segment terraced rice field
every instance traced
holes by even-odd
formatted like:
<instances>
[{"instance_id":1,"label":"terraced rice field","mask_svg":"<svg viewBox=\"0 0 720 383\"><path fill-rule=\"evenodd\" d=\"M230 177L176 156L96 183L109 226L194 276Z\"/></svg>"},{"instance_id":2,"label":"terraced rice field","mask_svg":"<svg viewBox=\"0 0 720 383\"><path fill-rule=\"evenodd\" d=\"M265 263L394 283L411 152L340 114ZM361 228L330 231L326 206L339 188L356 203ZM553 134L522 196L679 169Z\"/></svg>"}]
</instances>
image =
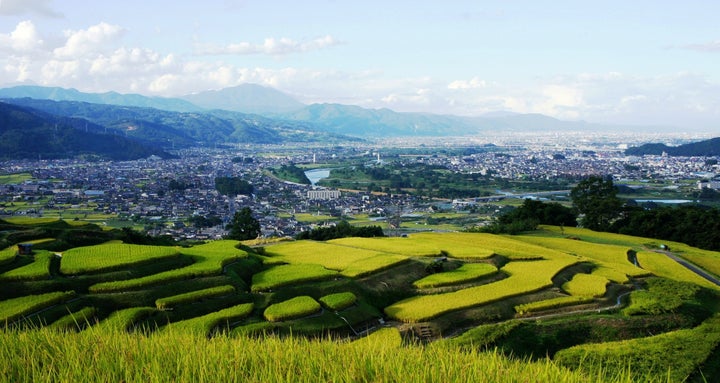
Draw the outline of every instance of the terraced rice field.
<instances>
[{"instance_id":1,"label":"terraced rice field","mask_svg":"<svg viewBox=\"0 0 720 383\"><path fill-rule=\"evenodd\" d=\"M691 271L665 255L654 252L642 251L637 253L638 261L643 268L651 272L655 275L680 281L685 281L716 290L720 290L720 286L714 284Z\"/></svg>"},{"instance_id":2,"label":"terraced rice field","mask_svg":"<svg viewBox=\"0 0 720 383\"><path fill-rule=\"evenodd\" d=\"M188 266L154 274L144 277L126 280L99 283L89 287L92 292L112 292L145 288L156 285L175 281L221 274L224 266L248 256L246 252L235 247L240 242L229 240L224 240L187 248L179 249L182 254L192 257L194 263Z\"/></svg>"},{"instance_id":3,"label":"terraced rice field","mask_svg":"<svg viewBox=\"0 0 720 383\"><path fill-rule=\"evenodd\" d=\"M431 319L446 313L481 305L543 289L552 285L551 278L563 269L577 262L572 256L562 255L553 258L533 261L516 261L508 263L501 270L509 275L508 278L492 283L460 290L455 292L411 297L393 304L385 308L385 312L389 317L405 322L419 322Z\"/></svg>"},{"instance_id":4,"label":"terraced rice field","mask_svg":"<svg viewBox=\"0 0 720 383\"><path fill-rule=\"evenodd\" d=\"M66 251L62 254L62 260L60 272L67 275L103 272L136 266L142 264L146 264L165 259L178 257L180 253L176 247L165 247L110 243L100 245L74 248Z\"/></svg>"},{"instance_id":5,"label":"terraced rice field","mask_svg":"<svg viewBox=\"0 0 720 383\"><path fill-rule=\"evenodd\" d=\"M271 305L264 311L263 315L269 322L275 322L303 317L319 312L322 308L320 304L310 296L299 296L279 303Z\"/></svg>"},{"instance_id":6,"label":"terraced rice field","mask_svg":"<svg viewBox=\"0 0 720 383\"><path fill-rule=\"evenodd\" d=\"M430 275L414 282L413 285L418 288L429 288L445 286L459 284L475 280L484 277L495 274L499 271L494 265L487 263L467 263L454 270L433 274Z\"/></svg>"},{"instance_id":7,"label":"terraced rice field","mask_svg":"<svg viewBox=\"0 0 720 383\"><path fill-rule=\"evenodd\" d=\"M33 262L23 266L8 271L0 275L0 281L7 281L40 280L50 278L50 265L51 261L55 256L55 254L48 251L35 251L33 256L34 258Z\"/></svg>"},{"instance_id":8,"label":"terraced rice field","mask_svg":"<svg viewBox=\"0 0 720 383\"><path fill-rule=\"evenodd\" d=\"M584 274L580 273L573 276L572 280L568 281L561 286L567 293L573 296L588 297L602 297L606 292L609 281L608 279L602 276L594 274Z\"/></svg>"},{"instance_id":9,"label":"terraced rice field","mask_svg":"<svg viewBox=\"0 0 720 383\"><path fill-rule=\"evenodd\" d=\"M316 264L293 264L289 265L283 265L275 266L269 269L253 275L251 288L253 292L258 292L265 291L292 284L329 279L339 275L336 271L327 269L320 265Z\"/></svg>"},{"instance_id":10,"label":"terraced rice field","mask_svg":"<svg viewBox=\"0 0 720 383\"><path fill-rule=\"evenodd\" d=\"M580 240L561 238L552 238L532 236L517 236L519 240L545 247L577 256L580 261L589 261L601 267L606 267L623 273L628 276L635 277L645 276L649 274L648 271L633 265L628 258L628 251L633 250L629 247L616 245L604 245Z\"/></svg>"},{"instance_id":11,"label":"terraced rice field","mask_svg":"<svg viewBox=\"0 0 720 383\"><path fill-rule=\"evenodd\" d=\"M241 320L251 314L254 306L253 303L246 303L227 308L208 314L181 321L174 322L165 327L165 331L173 332L174 331L187 332L208 335L215 329L221 326L229 327L230 323Z\"/></svg>"}]
</instances>

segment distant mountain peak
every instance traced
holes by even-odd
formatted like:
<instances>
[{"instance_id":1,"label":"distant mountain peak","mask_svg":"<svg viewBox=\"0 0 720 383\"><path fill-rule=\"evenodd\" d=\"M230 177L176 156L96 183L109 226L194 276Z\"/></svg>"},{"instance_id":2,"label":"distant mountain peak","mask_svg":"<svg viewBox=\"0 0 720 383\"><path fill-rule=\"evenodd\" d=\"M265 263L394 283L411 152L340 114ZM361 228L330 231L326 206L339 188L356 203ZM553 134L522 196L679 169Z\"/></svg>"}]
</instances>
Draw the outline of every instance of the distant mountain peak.
<instances>
[{"instance_id":1,"label":"distant mountain peak","mask_svg":"<svg viewBox=\"0 0 720 383\"><path fill-rule=\"evenodd\" d=\"M305 105L301 103L289 95L273 88L251 83L246 83L237 86L215 90L209 90L191 94L181 97L181 98L194 104L209 109L219 109L247 113L270 115L292 112L302 109Z\"/></svg>"}]
</instances>

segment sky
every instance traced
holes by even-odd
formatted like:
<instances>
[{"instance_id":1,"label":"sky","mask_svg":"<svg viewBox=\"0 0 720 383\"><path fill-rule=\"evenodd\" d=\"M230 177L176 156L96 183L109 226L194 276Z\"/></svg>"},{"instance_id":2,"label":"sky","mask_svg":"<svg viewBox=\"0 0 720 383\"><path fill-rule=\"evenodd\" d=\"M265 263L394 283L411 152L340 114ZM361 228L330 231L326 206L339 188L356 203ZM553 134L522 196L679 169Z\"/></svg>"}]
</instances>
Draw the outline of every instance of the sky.
<instances>
[{"instance_id":1,"label":"sky","mask_svg":"<svg viewBox=\"0 0 720 383\"><path fill-rule=\"evenodd\" d=\"M86 92L117 92L169 97L251 83L272 87L307 103L340 103L399 111L476 116L492 112L539 113L562 119L603 123L676 126L681 130L720 133L720 4L716 0L551 1L523 0L490 1L436 0L301 0L143 0L104 1L92 0L0 0L0 87L29 84L77 89Z\"/></svg>"}]
</instances>

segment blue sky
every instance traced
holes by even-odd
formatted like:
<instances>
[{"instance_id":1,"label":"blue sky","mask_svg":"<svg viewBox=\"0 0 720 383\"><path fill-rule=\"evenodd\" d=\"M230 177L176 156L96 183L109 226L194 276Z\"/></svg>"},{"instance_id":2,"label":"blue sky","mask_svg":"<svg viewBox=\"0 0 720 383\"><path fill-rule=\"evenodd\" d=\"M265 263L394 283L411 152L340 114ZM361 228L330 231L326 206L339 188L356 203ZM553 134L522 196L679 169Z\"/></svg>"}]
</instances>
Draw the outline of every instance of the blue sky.
<instances>
[{"instance_id":1,"label":"blue sky","mask_svg":"<svg viewBox=\"0 0 720 383\"><path fill-rule=\"evenodd\" d=\"M523 113L541 113L563 119L610 123L674 125L681 129L720 132L720 1L457 1L373 1L310 0L304 1L217 0L187 1L0 0L0 86L27 84L68 87L90 92L113 91L161 96L173 96L248 83L271 86L307 103L333 102L404 111L473 115L502 110Z\"/></svg>"}]
</instances>

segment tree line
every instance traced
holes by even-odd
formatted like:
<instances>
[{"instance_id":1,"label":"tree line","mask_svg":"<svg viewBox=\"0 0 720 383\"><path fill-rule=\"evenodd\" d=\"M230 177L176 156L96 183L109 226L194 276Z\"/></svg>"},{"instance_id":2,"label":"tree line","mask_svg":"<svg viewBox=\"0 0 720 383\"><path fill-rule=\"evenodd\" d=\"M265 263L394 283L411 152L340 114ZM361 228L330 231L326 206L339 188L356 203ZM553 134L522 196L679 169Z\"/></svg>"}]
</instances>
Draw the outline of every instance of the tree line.
<instances>
[{"instance_id":1,"label":"tree line","mask_svg":"<svg viewBox=\"0 0 720 383\"><path fill-rule=\"evenodd\" d=\"M594 230L680 242L704 249L720 251L720 209L705 206L688 204L674 207L664 206L648 208L629 203L617 197L618 189L609 177L591 176L579 182L571 191L572 208L556 203L547 203L526 199L521 206L501 216L491 225L470 230L483 232L517 234L523 231L535 230L539 224L563 226L579 226Z\"/></svg>"}]
</instances>

